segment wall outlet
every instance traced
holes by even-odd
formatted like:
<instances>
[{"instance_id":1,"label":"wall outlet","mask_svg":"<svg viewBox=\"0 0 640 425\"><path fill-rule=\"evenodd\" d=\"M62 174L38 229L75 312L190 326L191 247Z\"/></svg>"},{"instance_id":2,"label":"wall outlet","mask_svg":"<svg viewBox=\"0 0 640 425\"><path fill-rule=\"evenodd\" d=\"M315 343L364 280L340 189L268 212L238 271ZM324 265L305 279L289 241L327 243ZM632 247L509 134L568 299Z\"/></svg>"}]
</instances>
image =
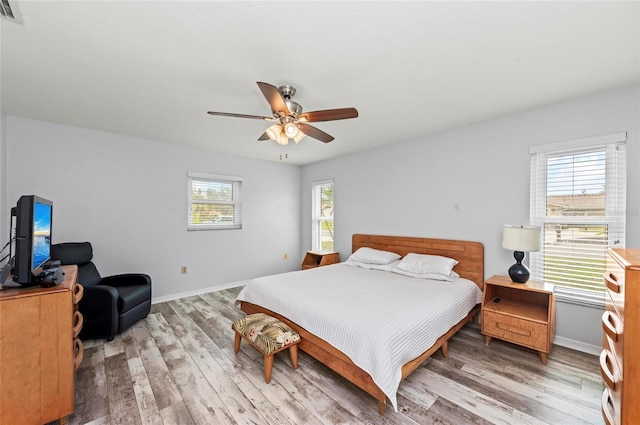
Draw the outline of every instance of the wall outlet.
<instances>
[{"instance_id":1,"label":"wall outlet","mask_svg":"<svg viewBox=\"0 0 640 425\"><path fill-rule=\"evenodd\" d=\"M288 258L288 253L284 253L284 259L287 260Z\"/></svg>"},{"instance_id":2,"label":"wall outlet","mask_svg":"<svg viewBox=\"0 0 640 425\"><path fill-rule=\"evenodd\" d=\"M187 266L181 266L181 274L187 274Z\"/></svg>"}]
</instances>

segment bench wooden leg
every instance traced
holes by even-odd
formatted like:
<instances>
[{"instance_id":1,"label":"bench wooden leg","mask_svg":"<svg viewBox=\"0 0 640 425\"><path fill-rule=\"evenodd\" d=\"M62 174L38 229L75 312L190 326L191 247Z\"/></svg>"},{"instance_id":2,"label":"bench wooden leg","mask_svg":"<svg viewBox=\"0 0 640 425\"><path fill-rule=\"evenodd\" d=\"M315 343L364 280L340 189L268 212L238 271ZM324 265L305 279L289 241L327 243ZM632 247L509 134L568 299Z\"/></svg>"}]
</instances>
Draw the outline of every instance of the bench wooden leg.
<instances>
[{"instance_id":1,"label":"bench wooden leg","mask_svg":"<svg viewBox=\"0 0 640 425\"><path fill-rule=\"evenodd\" d=\"M293 344L289 349L290 356L292 365L294 369L298 369L298 349L297 344Z\"/></svg>"},{"instance_id":2,"label":"bench wooden leg","mask_svg":"<svg viewBox=\"0 0 640 425\"><path fill-rule=\"evenodd\" d=\"M271 376L274 358L274 354L270 354L265 356L264 361L265 377L265 381L268 385L270 382Z\"/></svg>"},{"instance_id":3,"label":"bench wooden leg","mask_svg":"<svg viewBox=\"0 0 640 425\"><path fill-rule=\"evenodd\" d=\"M234 346L234 352L237 354L239 352L241 340L242 339L241 335L237 332L235 333Z\"/></svg>"}]
</instances>

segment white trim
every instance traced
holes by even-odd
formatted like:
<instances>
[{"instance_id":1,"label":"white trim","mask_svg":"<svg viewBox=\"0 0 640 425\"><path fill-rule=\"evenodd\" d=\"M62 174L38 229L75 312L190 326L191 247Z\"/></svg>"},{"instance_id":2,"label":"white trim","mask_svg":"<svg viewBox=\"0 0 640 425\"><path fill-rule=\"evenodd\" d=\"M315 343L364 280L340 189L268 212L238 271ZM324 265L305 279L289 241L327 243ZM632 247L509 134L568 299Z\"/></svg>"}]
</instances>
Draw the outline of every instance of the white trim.
<instances>
[{"instance_id":1,"label":"white trim","mask_svg":"<svg viewBox=\"0 0 640 425\"><path fill-rule=\"evenodd\" d=\"M553 342L554 346L555 345L561 346L597 356L601 353L602 349L599 345L588 344L577 340L569 339L570 338L556 336Z\"/></svg>"},{"instance_id":2,"label":"white trim","mask_svg":"<svg viewBox=\"0 0 640 425\"><path fill-rule=\"evenodd\" d=\"M205 179L214 180L239 181L243 181L243 178L238 176L224 175L188 171L188 177L193 178Z\"/></svg>"},{"instance_id":3,"label":"white trim","mask_svg":"<svg viewBox=\"0 0 640 425\"><path fill-rule=\"evenodd\" d=\"M568 140L532 146L530 148L529 153L533 154L551 152L558 152L567 151L575 149L582 149L597 146L602 146L613 143L627 142L627 132L622 132L620 133L616 133L579 139Z\"/></svg>"},{"instance_id":4,"label":"white trim","mask_svg":"<svg viewBox=\"0 0 640 425\"><path fill-rule=\"evenodd\" d=\"M176 293L164 296L157 297L153 297L151 301L152 304L157 304L159 303L177 300L183 298L199 295L210 292L215 292L236 287L244 285L244 282L234 282L210 287Z\"/></svg>"},{"instance_id":5,"label":"white trim","mask_svg":"<svg viewBox=\"0 0 640 425\"><path fill-rule=\"evenodd\" d=\"M312 186L326 184L334 184L334 179L332 178L328 179L319 180L315 181L312 181Z\"/></svg>"}]
</instances>

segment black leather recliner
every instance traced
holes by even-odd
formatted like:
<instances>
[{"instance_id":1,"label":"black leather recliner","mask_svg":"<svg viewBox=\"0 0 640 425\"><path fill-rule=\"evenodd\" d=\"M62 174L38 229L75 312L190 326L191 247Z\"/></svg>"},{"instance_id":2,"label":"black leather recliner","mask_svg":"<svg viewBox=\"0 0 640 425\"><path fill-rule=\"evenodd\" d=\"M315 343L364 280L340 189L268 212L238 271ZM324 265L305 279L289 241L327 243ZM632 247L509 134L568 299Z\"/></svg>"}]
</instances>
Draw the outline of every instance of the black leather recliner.
<instances>
[{"instance_id":1,"label":"black leather recliner","mask_svg":"<svg viewBox=\"0 0 640 425\"><path fill-rule=\"evenodd\" d=\"M149 314L151 306L151 278L145 274L122 274L102 278L92 261L93 255L92 245L88 242L69 242L51 245L51 259L60 260L62 265L78 265L78 282L84 286L84 295L80 302L78 307L84 318L83 328L80 334L81 339L105 338L110 341L114 339L115 335L122 332Z\"/></svg>"}]
</instances>

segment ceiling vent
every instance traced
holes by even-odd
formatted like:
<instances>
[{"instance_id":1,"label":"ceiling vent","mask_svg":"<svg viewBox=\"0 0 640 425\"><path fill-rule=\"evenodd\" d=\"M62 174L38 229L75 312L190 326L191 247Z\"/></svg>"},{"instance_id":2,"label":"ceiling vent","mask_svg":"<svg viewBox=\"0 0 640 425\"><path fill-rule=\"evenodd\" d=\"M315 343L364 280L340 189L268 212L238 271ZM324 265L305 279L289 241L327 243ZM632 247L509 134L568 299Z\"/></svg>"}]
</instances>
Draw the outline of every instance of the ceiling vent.
<instances>
[{"instance_id":1,"label":"ceiling vent","mask_svg":"<svg viewBox=\"0 0 640 425\"><path fill-rule=\"evenodd\" d=\"M21 23L20 15L16 7L15 2L13 6L9 4L9 0L0 0L0 16L3 18L13 22Z\"/></svg>"}]
</instances>

